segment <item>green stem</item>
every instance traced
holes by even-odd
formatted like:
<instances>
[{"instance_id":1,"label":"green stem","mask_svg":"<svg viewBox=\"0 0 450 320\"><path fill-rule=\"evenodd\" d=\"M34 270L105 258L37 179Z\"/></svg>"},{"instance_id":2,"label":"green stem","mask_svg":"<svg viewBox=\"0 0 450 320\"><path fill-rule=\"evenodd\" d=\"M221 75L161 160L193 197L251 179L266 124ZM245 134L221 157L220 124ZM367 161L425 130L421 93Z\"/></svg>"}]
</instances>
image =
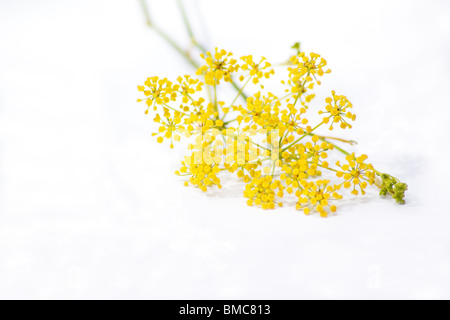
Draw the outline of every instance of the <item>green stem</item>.
<instances>
[{"instance_id":1,"label":"green stem","mask_svg":"<svg viewBox=\"0 0 450 320\"><path fill-rule=\"evenodd\" d=\"M147 25L151 27L152 25L151 19L149 13L148 7L146 1L147 0L142 0L140 1L142 9L142 10L144 13L145 18Z\"/></svg>"},{"instance_id":2,"label":"green stem","mask_svg":"<svg viewBox=\"0 0 450 320\"><path fill-rule=\"evenodd\" d=\"M324 139L329 139L339 141L345 143L349 143L347 144L353 145L357 144L357 142L353 140L348 140L336 137L328 136L319 135L318 134L319 138Z\"/></svg>"},{"instance_id":3,"label":"green stem","mask_svg":"<svg viewBox=\"0 0 450 320\"><path fill-rule=\"evenodd\" d=\"M253 143L251 144L255 145L260 148L265 150L270 151L270 149L264 147L254 142L250 141L248 142Z\"/></svg>"},{"instance_id":4,"label":"green stem","mask_svg":"<svg viewBox=\"0 0 450 320\"><path fill-rule=\"evenodd\" d=\"M311 131L312 132L306 133L286 147L281 150L282 153L291 147L296 144L304 138L309 135L323 124L323 122L321 122L321 123L314 127Z\"/></svg>"},{"instance_id":5,"label":"green stem","mask_svg":"<svg viewBox=\"0 0 450 320\"><path fill-rule=\"evenodd\" d=\"M319 137L320 140L330 144L334 146L334 148L341 152L342 153L346 155L350 155L350 153L341 148L335 144L324 138L321 138Z\"/></svg>"},{"instance_id":6,"label":"green stem","mask_svg":"<svg viewBox=\"0 0 450 320\"><path fill-rule=\"evenodd\" d=\"M194 43L194 35L190 24L184 7L181 1L182 0L177 0L177 4L178 6L183 19L184 24L186 28L188 34L192 42Z\"/></svg>"},{"instance_id":7,"label":"green stem","mask_svg":"<svg viewBox=\"0 0 450 320\"><path fill-rule=\"evenodd\" d=\"M273 178L274 172L275 174L275 170L276 164L275 166L275 162L274 160L272 167L271 175Z\"/></svg>"},{"instance_id":8,"label":"green stem","mask_svg":"<svg viewBox=\"0 0 450 320\"><path fill-rule=\"evenodd\" d=\"M219 113L217 99L217 93L216 84L214 84L214 108L215 112ZM217 115L217 118L219 118L219 115Z\"/></svg>"},{"instance_id":9,"label":"green stem","mask_svg":"<svg viewBox=\"0 0 450 320\"><path fill-rule=\"evenodd\" d=\"M150 25L151 28L159 35L164 39L181 55L195 68L198 69L200 66L193 60L191 56L186 53L174 40L163 31L156 26L154 25Z\"/></svg>"},{"instance_id":10,"label":"green stem","mask_svg":"<svg viewBox=\"0 0 450 320\"><path fill-rule=\"evenodd\" d=\"M293 106L295 107L295 106L298 101L301 94L298 94L294 102Z\"/></svg>"},{"instance_id":11,"label":"green stem","mask_svg":"<svg viewBox=\"0 0 450 320\"><path fill-rule=\"evenodd\" d=\"M242 93L243 90L247 85L251 79L251 77L249 77L249 78L244 85L238 92L238 93L231 104L230 107L232 107L238 98Z\"/></svg>"},{"instance_id":12,"label":"green stem","mask_svg":"<svg viewBox=\"0 0 450 320\"><path fill-rule=\"evenodd\" d=\"M177 0L177 4L179 8L185 26L188 34L191 40L192 44L196 46L200 51L205 52L207 51L202 45L198 43L193 32L192 28L184 7L181 0Z\"/></svg>"},{"instance_id":13,"label":"green stem","mask_svg":"<svg viewBox=\"0 0 450 320\"><path fill-rule=\"evenodd\" d=\"M224 122L224 126L236 121L238 120L236 119L231 120L226 122Z\"/></svg>"},{"instance_id":14,"label":"green stem","mask_svg":"<svg viewBox=\"0 0 450 320\"><path fill-rule=\"evenodd\" d=\"M240 91L240 90L239 86L232 80L231 83L234 88L236 91ZM240 94L245 101L247 101L248 96L242 91L243 92L240 92Z\"/></svg>"},{"instance_id":15,"label":"green stem","mask_svg":"<svg viewBox=\"0 0 450 320\"><path fill-rule=\"evenodd\" d=\"M164 103L163 104L165 107L170 109L176 112L178 112L185 115L185 116L189 116L189 115L179 110L177 110Z\"/></svg>"},{"instance_id":16,"label":"green stem","mask_svg":"<svg viewBox=\"0 0 450 320\"><path fill-rule=\"evenodd\" d=\"M270 105L272 105L277 101L281 101L287 98L291 95L293 94L291 93L288 94L283 97L276 100Z\"/></svg>"},{"instance_id":17,"label":"green stem","mask_svg":"<svg viewBox=\"0 0 450 320\"><path fill-rule=\"evenodd\" d=\"M397 183L401 183L401 181L395 177L391 175L386 173L382 173L375 169L373 169L376 174L381 177L382 174L383 176L383 174L388 176L396 181Z\"/></svg>"},{"instance_id":18,"label":"green stem","mask_svg":"<svg viewBox=\"0 0 450 320\"><path fill-rule=\"evenodd\" d=\"M338 172L338 170L328 167L324 167L323 165L317 164L317 166L331 171Z\"/></svg>"},{"instance_id":19,"label":"green stem","mask_svg":"<svg viewBox=\"0 0 450 320\"><path fill-rule=\"evenodd\" d=\"M293 106L295 107L296 104L301 96L302 94L303 96L303 90L304 86L306 83L306 79L305 79L300 89L301 89L301 91L297 96ZM309 71L308 74L307 76L309 76Z\"/></svg>"}]
</instances>

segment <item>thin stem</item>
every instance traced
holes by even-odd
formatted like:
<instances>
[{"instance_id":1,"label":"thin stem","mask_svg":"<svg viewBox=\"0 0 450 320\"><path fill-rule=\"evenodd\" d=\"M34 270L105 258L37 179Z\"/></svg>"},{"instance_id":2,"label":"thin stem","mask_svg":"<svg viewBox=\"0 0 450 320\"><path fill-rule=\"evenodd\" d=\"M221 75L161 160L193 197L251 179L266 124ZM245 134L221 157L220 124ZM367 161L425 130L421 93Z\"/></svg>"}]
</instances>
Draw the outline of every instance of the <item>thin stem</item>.
<instances>
[{"instance_id":1,"label":"thin stem","mask_svg":"<svg viewBox=\"0 0 450 320\"><path fill-rule=\"evenodd\" d=\"M274 160L273 162L271 174L272 178L275 172L276 163Z\"/></svg>"},{"instance_id":2,"label":"thin stem","mask_svg":"<svg viewBox=\"0 0 450 320\"><path fill-rule=\"evenodd\" d=\"M231 83L232 85L236 91L240 91L240 90L239 86L232 80ZM246 101L248 97L243 91L241 92L240 93L240 94L243 98Z\"/></svg>"},{"instance_id":3,"label":"thin stem","mask_svg":"<svg viewBox=\"0 0 450 320\"><path fill-rule=\"evenodd\" d=\"M325 169L336 172L338 172L338 170L328 167L324 167L323 165L317 164L317 166L318 166Z\"/></svg>"},{"instance_id":4,"label":"thin stem","mask_svg":"<svg viewBox=\"0 0 450 320\"><path fill-rule=\"evenodd\" d=\"M346 155L350 155L350 153L341 148L335 144L329 141L323 137L318 136L320 140L328 143L334 146L334 148L341 152L342 153Z\"/></svg>"},{"instance_id":5,"label":"thin stem","mask_svg":"<svg viewBox=\"0 0 450 320\"><path fill-rule=\"evenodd\" d=\"M251 77L249 77L249 78L244 85L238 92L238 93L234 99L230 106L233 106L234 104L241 94L243 90L247 85L251 79Z\"/></svg>"},{"instance_id":6,"label":"thin stem","mask_svg":"<svg viewBox=\"0 0 450 320\"><path fill-rule=\"evenodd\" d=\"M142 0L140 1L142 9L142 10L144 13L145 19L148 26L152 26L151 18L150 17L148 7L146 1L147 0Z\"/></svg>"},{"instance_id":7,"label":"thin stem","mask_svg":"<svg viewBox=\"0 0 450 320\"><path fill-rule=\"evenodd\" d=\"M190 24L184 7L181 1L182 0L177 0L177 4L179 8L181 14L188 34L191 39L191 40L194 44L194 35Z\"/></svg>"},{"instance_id":8,"label":"thin stem","mask_svg":"<svg viewBox=\"0 0 450 320\"><path fill-rule=\"evenodd\" d=\"M294 102L293 106L295 107L296 104L299 99L299 98L301 94L298 94Z\"/></svg>"},{"instance_id":9,"label":"thin stem","mask_svg":"<svg viewBox=\"0 0 450 320\"><path fill-rule=\"evenodd\" d=\"M199 68L198 64L174 41L171 37L158 27L151 22L151 20L149 12L148 7L145 0L141 0L142 11L143 10L144 11L144 15L146 19L147 25L150 27L159 35L165 40L180 54L187 59L190 64L196 68Z\"/></svg>"},{"instance_id":10,"label":"thin stem","mask_svg":"<svg viewBox=\"0 0 450 320\"><path fill-rule=\"evenodd\" d=\"M234 119L226 122L224 122L224 126L233 122L237 121L237 119Z\"/></svg>"},{"instance_id":11,"label":"thin stem","mask_svg":"<svg viewBox=\"0 0 450 320\"><path fill-rule=\"evenodd\" d=\"M242 88L241 88L231 104L230 107L232 107L240 95L241 96L243 94L243 90L247 85L251 79L251 77L249 77L249 78ZM226 115L226 113L224 113L222 118L222 122L225 119ZM231 122L238 120L236 118L235 120L228 122L227 123L227 124Z\"/></svg>"},{"instance_id":12,"label":"thin stem","mask_svg":"<svg viewBox=\"0 0 450 320\"><path fill-rule=\"evenodd\" d=\"M209 85L204 86L206 87L207 94L209 102L213 103L211 102L213 102L212 100L212 96L211 89Z\"/></svg>"},{"instance_id":13,"label":"thin stem","mask_svg":"<svg viewBox=\"0 0 450 320\"><path fill-rule=\"evenodd\" d=\"M164 103L163 104L165 107L170 109L176 112L178 112L185 115L186 116L190 116L182 111L178 110L177 110Z\"/></svg>"},{"instance_id":14,"label":"thin stem","mask_svg":"<svg viewBox=\"0 0 450 320\"><path fill-rule=\"evenodd\" d=\"M291 93L290 93L286 95L281 98L280 98L274 101L280 101L281 101L287 98L293 94ZM276 102L273 102L271 105L274 103Z\"/></svg>"},{"instance_id":15,"label":"thin stem","mask_svg":"<svg viewBox=\"0 0 450 320\"><path fill-rule=\"evenodd\" d=\"M301 91L297 96L295 101L293 105L295 108L295 106L298 101L300 97L301 96L302 96L304 92L303 91L304 86L306 83L306 77L301 87ZM308 74L307 76L309 76L309 71Z\"/></svg>"},{"instance_id":16,"label":"thin stem","mask_svg":"<svg viewBox=\"0 0 450 320\"><path fill-rule=\"evenodd\" d=\"M254 142L253 142L250 140L249 142L253 144L254 145L255 145L260 148L265 150L270 151L270 149L264 147Z\"/></svg>"},{"instance_id":17,"label":"thin stem","mask_svg":"<svg viewBox=\"0 0 450 320\"><path fill-rule=\"evenodd\" d=\"M348 140L336 137L329 136L325 136L319 135L317 136L322 139L328 139L335 140L345 143L349 143L347 144L353 145L357 144L357 142L353 140Z\"/></svg>"},{"instance_id":18,"label":"thin stem","mask_svg":"<svg viewBox=\"0 0 450 320\"><path fill-rule=\"evenodd\" d=\"M217 93L216 84L214 84L214 108L215 112L219 113L217 99ZM217 115L217 118L219 118L219 115Z\"/></svg>"},{"instance_id":19,"label":"thin stem","mask_svg":"<svg viewBox=\"0 0 450 320\"><path fill-rule=\"evenodd\" d=\"M192 28L185 9L183 4L181 0L177 0L177 4L179 8L180 12L182 16L185 27L193 45L195 45L200 51L205 52L207 51L202 45L198 43L193 32Z\"/></svg>"},{"instance_id":20,"label":"thin stem","mask_svg":"<svg viewBox=\"0 0 450 320\"><path fill-rule=\"evenodd\" d=\"M373 169L376 174L381 177L382 174L383 176L383 174L388 176L392 178L398 183L402 182L401 181L395 177L391 175L386 173L382 173L375 169Z\"/></svg>"},{"instance_id":21,"label":"thin stem","mask_svg":"<svg viewBox=\"0 0 450 320\"><path fill-rule=\"evenodd\" d=\"M198 69L200 66L193 60L191 56L186 53L174 40L163 31L156 26L151 24L151 28L153 28L155 32L168 42L172 47L190 63L194 68Z\"/></svg>"},{"instance_id":22,"label":"thin stem","mask_svg":"<svg viewBox=\"0 0 450 320\"><path fill-rule=\"evenodd\" d=\"M305 137L309 135L312 135L310 134L324 123L322 122L316 126L308 133L306 133L286 147L282 149L282 153L283 152L291 147L296 144Z\"/></svg>"}]
</instances>

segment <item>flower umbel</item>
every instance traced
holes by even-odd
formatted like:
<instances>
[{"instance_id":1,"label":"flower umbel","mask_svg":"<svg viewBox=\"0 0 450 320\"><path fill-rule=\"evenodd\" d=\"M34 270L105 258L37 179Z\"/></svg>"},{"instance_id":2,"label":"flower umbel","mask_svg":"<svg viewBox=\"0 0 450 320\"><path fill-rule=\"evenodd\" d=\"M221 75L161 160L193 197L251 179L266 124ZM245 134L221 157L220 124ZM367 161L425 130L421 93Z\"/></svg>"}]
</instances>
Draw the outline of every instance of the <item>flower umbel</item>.
<instances>
[{"instance_id":1,"label":"flower umbel","mask_svg":"<svg viewBox=\"0 0 450 320\"><path fill-rule=\"evenodd\" d=\"M347 109L353 108L353 106L349 100L343 95L336 95L334 90L332 92L332 96L325 99L326 104L327 102L326 108L325 106L326 111L319 111L319 114L323 114L327 115L323 118L323 122L326 124L331 120L330 130L333 130L333 123L339 123L342 129L351 128L353 127L348 123L345 118L355 121L356 116Z\"/></svg>"},{"instance_id":2,"label":"flower umbel","mask_svg":"<svg viewBox=\"0 0 450 320\"><path fill-rule=\"evenodd\" d=\"M248 198L247 204L250 206L254 205L260 206L264 209L274 209L277 204L281 206L281 203L276 203L276 190L281 188L282 192L283 187L278 180L273 180L273 176L268 176L260 177L258 174L253 180L246 185L244 193L244 197Z\"/></svg>"},{"instance_id":3,"label":"flower umbel","mask_svg":"<svg viewBox=\"0 0 450 320\"><path fill-rule=\"evenodd\" d=\"M138 99L138 102L145 101L148 107L146 111L147 115L149 108L153 106L156 112L157 106L169 103L171 100L174 101L177 95L174 91L172 87L172 82L168 81L167 78L161 79L158 77L149 77L145 82L143 86L138 86L139 91L143 92L146 98L142 99Z\"/></svg>"},{"instance_id":4,"label":"flower umbel","mask_svg":"<svg viewBox=\"0 0 450 320\"><path fill-rule=\"evenodd\" d=\"M336 176L344 179L343 183L344 188L349 188L353 187L352 194L358 195L357 185L364 196L365 192L364 190L368 184L373 185L375 180L375 172L373 166L364 162L368 158L367 155L362 155L357 158L353 152L351 155L347 155L346 158L348 164L341 165L339 160L335 164L343 171L337 171Z\"/></svg>"},{"instance_id":5,"label":"flower umbel","mask_svg":"<svg viewBox=\"0 0 450 320\"><path fill-rule=\"evenodd\" d=\"M295 83L302 80L306 83L315 81L319 86L322 82L318 80L318 77L322 77L325 73L329 73L332 71L329 69L323 70L327 65L327 61L318 54L314 53L310 53L309 57L305 52L301 52L296 56L294 56L291 60L294 65L292 68L288 68L290 75L290 79Z\"/></svg>"},{"instance_id":6,"label":"flower umbel","mask_svg":"<svg viewBox=\"0 0 450 320\"><path fill-rule=\"evenodd\" d=\"M207 52L206 55L202 54L201 53L201 57L205 60L206 64L200 67L197 71L197 75L205 74L205 84L212 85L219 85L222 79L227 82L232 82L231 74L239 70L239 66L236 59L231 58L233 54L222 49L220 51L217 47L214 54L211 54L211 52Z\"/></svg>"},{"instance_id":7,"label":"flower umbel","mask_svg":"<svg viewBox=\"0 0 450 320\"><path fill-rule=\"evenodd\" d=\"M241 66L241 70L246 71L248 70L249 75L248 75L254 84L259 83L260 79L264 78L269 79L271 75L275 73L273 69L269 69L272 65L266 61L266 58L262 57L259 63L255 63L253 60L253 55L245 56L241 57L244 62L245 63ZM243 81L245 79L245 75L241 75L239 80ZM262 89L264 88L261 84Z\"/></svg>"},{"instance_id":8,"label":"flower umbel","mask_svg":"<svg viewBox=\"0 0 450 320\"><path fill-rule=\"evenodd\" d=\"M336 186L330 185L330 180L320 180L308 182L306 180L302 180L301 184L301 188L296 193L298 200L296 207L298 209L303 209L303 211L306 215L310 214L311 210L315 209L319 212L322 217L327 217L330 212L334 213L337 209L336 205L330 204L333 200L339 200L343 197L336 192L337 188Z\"/></svg>"}]
</instances>

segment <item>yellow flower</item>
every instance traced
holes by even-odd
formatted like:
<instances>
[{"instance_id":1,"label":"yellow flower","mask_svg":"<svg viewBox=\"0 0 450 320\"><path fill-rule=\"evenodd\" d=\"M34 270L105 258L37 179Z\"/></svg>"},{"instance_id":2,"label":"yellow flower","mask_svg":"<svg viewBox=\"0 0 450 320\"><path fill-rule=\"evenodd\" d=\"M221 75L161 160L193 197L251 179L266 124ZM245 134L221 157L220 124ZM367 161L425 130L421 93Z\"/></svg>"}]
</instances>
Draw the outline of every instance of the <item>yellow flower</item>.
<instances>
[{"instance_id":1,"label":"yellow flower","mask_svg":"<svg viewBox=\"0 0 450 320\"><path fill-rule=\"evenodd\" d=\"M255 63L253 60L253 55L248 56L244 56L240 58L245 62L241 67L241 70L245 71L249 70L249 76L253 83L256 84L264 77L268 79L275 73L273 69L269 69L272 65L266 61L266 58L262 57L259 63ZM244 81L245 76L242 75L239 80Z\"/></svg>"},{"instance_id":2,"label":"yellow flower","mask_svg":"<svg viewBox=\"0 0 450 320\"><path fill-rule=\"evenodd\" d=\"M363 195L365 194L364 188L365 189L369 183L370 185L374 184L375 178L375 172L373 166L364 162L368 157L364 154L358 157L355 156L355 153L345 156L348 164L341 165L339 160L335 164L342 170L336 172L337 177L345 179L342 184L345 188L349 188L353 187L352 194L357 195L359 193L356 188L358 185L360 190Z\"/></svg>"},{"instance_id":3,"label":"yellow flower","mask_svg":"<svg viewBox=\"0 0 450 320\"><path fill-rule=\"evenodd\" d=\"M309 177L311 173L316 173L317 165L309 164L305 155L296 160L285 160L285 163L282 167L282 173L279 178L287 185L286 191L291 194L300 187L301 182Z\"/></svg>"},{"instance_id":4,"label":"yellow flower","mask_svg":"<svg viewBox=\"0 0 450 320\"><path fill-rule=\"evenodd\" d=\"M189 157L186 157L182 164L180 170L176 172L176 174L186 176L190 176L188 183L185 183L186 187L189 183L199 188L203 191L206 192L208 188L217 185L219 189L222 188L221 181L216 175L220 172L220 168L216 163L208 164L203 161L201 153L195 152Z\"/></svg>"},{"instance_id":5,"label":"yellow flower","mask_svg":"<svg viewBox=\"0 0 450 320\"><path fill-rule=\"evenodd\" d=\"M353 121L356 119L356 115L352 114L348 109L353 108L353 106L349 100L343 95L336 95L334 90L332 92L332 98L330 97L326 98L325 101L327 103L326 108L325 106L326 111L319 111L319 114L327 114L323 119L323 123L327 124L331 119L331 123L329 129L332 130L334 123L340 123L340 128L344 129L353 127L345 120L345 118L349 119Z\"/></svg>"},{"instance_id":6,"label":"yellow flower","mask_svg":"<svg viewBox=\"0 0 450 320\"><path fill-rule=\"evenodd\" d=\"M183 103L188 103L190 98L192 99L191 95L198 91L202 91L202 89L203 83L196 79L191 78L188 74L183 77L178 77L177 81L179 82L179 89L178 87L174 88L181 91L180 92L183 97Z\"/></svg>"},{"instance_id":7,"label":"yellow flower","mask_svg":"<svg viewBox=\"0 0 450 320\"><path fill-rule=\"evenodd\" d=\"M318 54L311 52L309 56L303 52L301 52L296 56L292 57L291 61L295 66L288 68L289 72L289 77L293 83L302 83L304 87L304 85L309 82L313 82L313 78L319 86L321 83L316 77L322 76L326 73L330 73L332 71L330 69L324 70L327 64L326 60Z\"/></svg>"},{"instance_id":8,"label":"yellow flower","mask_svg":"<svg viewBox=\"0 0 450 320\"><path fill-rule=\"evenodd\" d=\"M298 197L298 201L296 206L297 210L303 210L304 213L308 215L314 209L319 212L322 217L328 217L328 209L331 213L336 211L336 206L330 204L333 200L337 200L342 199L342 196L337 193L338 188L329 184L331 182L328 180L320 180L308 182L302 179L299 190L297 190L296 195Z\"/></svg>"},{"instance_id":9,"label":"yellow flower","mask_svg":"<svg viewBox=\"0 0 450 320\"><path fill-rule=\"evenodd\" d=\"M154 122L161 124L157 132L152 134L154 136L158 136L157 141L158 143L162 143L165 138L171 141L170 147L173 148L173 140L178 141L180 140L180 135L185 131L185 127L182 124L183 113L176 111L172 114L168 108L163 107L164 117L163 119L157 114L154 119Z\"/></svg>"},{"instance_id":10,"label":"yellow flower","mask_svg":"<svg viewBox=\"0 0 450 320\"><path fill-rule=\"evenodd\" d=\"M277 203L278 205L280 204L275 201L276 195L275 191L278 189L282 192L283 188L279 180L274 180L272 176L261 177L258 175L249 182L246 186L244 193L244 197L248 198L247 204L250 206L255 205L260 206L264 209L274 209Z\"/></svg>"},{"instance_id":11,"label":"yellow flower","mask_svg":"<svg viewBox=\"0 0 450 320\"><path fill-rule=\"evenodd\" d=\"M192 109L190 113L186 116L185 123L187 126L187 132L189 137L192 134L202 134L214 127L216 121L216 126L218 126L217 119L217 113L212 103L208 103L206 107L204 106L205 99L201 98L199 100L195 100L191 102Z\"/></svg>"},{"instance_id":12,"label":"yellow flower","mask_svg":"<svg viewBox=\"0 0 450 320\"><path fill-rule=\"evenodd\" d=\"M145 101L148 107L146 113L147 115L149 108L153 106L153 109L156 110L158 105L163 105L176 100L177 94L175 90L173 89L172 84L167 78L161 79L158 77L150 77L145 81L144 86L138 86L138 90L144 93L144 95L147 97L142 99L138 99L138 102Z\"/></svg>"},{"instance_id":13,"label":"yellow flower","mask_svg":"<svg viewBox=\"0 0 450 320\"><path fill-rule=\"evenodd\" d=\"M321 142L319 145L319 136L315 135L312 138L312 143L308 142L305 144L300 144L296 147L299 154L305 154L310 163L316 164L322 166L320 167L328 168L329 164L324 159L328 158L328 154L327 151L331 151L335 148L332 144L325 142Z\"/></svg>"},{"instance_id":14,"label":"yellow flower","mask_svg":"<svg viewBox=\"0 0 450 320\"><path fill-rule=\"evenodd\" d=\"M260 163L251 163L239 164L236 160L236 154L233 158L234 162L230 163L225 163L223 167L232 173L236 172L237 176L241 179L246 183L250 182L252 178L253 177L257 176L259 171L257 171L258 166L259 168Z\"/></svg>"},{"instance_id":15,"label":"yellow flower","mask_svg":"<svg viewBox=\"0 0 450 320\"><path fill-rule=\"evenodd\" d=\"M280 122L279 116L281 103L278 98L269 92L266 97L260 93L262 92L258 92L252 96L247 98L247 102L246 107L240 106L235 109L240 112L240 116L236 119L240 122L248 123L252 122L257 125L261 128L268 129L275 129Z\"/></svg>"},{"instance_id":16,"label":"yellow flower","mask_svg":"<svg viewBox=\"0 0 450 320\"><path fill-rule=\"evenodd\" d=\"M205 84L212 85L219 85L222 79L227 82L232 82L231 74L239 70L239 66L236 59L231 58L233 54L224 50L220 50L216 47L214 55L207 51L206 55L202 54L200 56L205 60L206 64L200 67L197 71L197 75L205 74Z\"/></svg>"}]
</instances>

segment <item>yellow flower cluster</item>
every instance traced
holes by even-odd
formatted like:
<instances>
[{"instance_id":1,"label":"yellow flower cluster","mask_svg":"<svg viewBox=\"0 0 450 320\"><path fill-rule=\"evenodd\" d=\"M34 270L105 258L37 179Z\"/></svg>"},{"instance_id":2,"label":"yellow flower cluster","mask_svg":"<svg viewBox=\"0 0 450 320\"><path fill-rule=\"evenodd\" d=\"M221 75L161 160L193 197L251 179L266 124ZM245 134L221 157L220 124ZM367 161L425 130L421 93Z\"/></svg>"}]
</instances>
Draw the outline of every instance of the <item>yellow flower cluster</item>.
<instances>
[{"instance_id":1,"label":"yellow flower cluster","mask_svg":"<svg viewBox=\"0 0 450 320\"><path fill-rule=\"evenodd\" d=\"M266 61L266 58L262 57L259 63L255 63L253 60L253 55L245 56L241 57L241 59L245 63L241 66L241 70L245 71L249 70L249 80L251 79L254 84L260 83L258 82L264 77L268 79L275 73L273 69L269 69L272 65ZM243 81L245 79L245 75L241 75L239 80ZM262 90L265 87L261 85Z\"/></svg>"},{"instance_id":2,"label":"yellow flower cluster","mask_svg":"<svg viewBox=\"0 0 450 320\"><path fill-rule=\"evenodd\" d=\"M198 91L202 91L203 83L198 79L194 79L189 76L190 75L186 75L183 77L178 77L177 81L179 82L180 90L180 92L183 97L183 103L187 104L190 101L188 100L193 98L190 96L194 94Z\"/></svg>"},{"instance_id":3,"label":"yellow flower cluster","mask_svg":"<svg viewBox=\"0 0 450 320\"><path fill-rule=\"evenodd\" d=\"M276 205L282 206L282 202L276 202L276 190L279 189L278 195L282 194L283 187L278 180L274 180L272 176L265 176L261 177L259 171L258 174L246 185L244 193L244 197L248 198L247 204L251 206L254 204L260 206L264 209L274 209Z\"/></svg>"},{"instance_id":4,"label":"yellow flower cluster","mask_svg":"<svg viewBox=\"0 0 450 320\"><path fill-rule=\"evenodd\" d=\"M332 97L325 98L325 102L328 104L324 107L326 111L319 110L319 114L324 114L328 115L323 118L323 122L326 124L331 120L330 130L333 130L333 123L340 123L340 128L344 129L353 127L344 119L346 118L355 121L356 115L351 113L348 109L353 108L353 106L349 100L343 95L336 95L334 90L332 92Z\"/></svg>"},{"instance_id":5,"label":"yellow flower cluster","mask_svg":"<svg viewBox=\"0 0 450 320\"><path fill-rule=\"evenodd\" d=\"M159 130L151 135L158 136L157 141L158 143L162 143L164 139L169 139L171 142L170 147L173 148L173 140L180 141L181 136L177 133L184 132L185 128L182 124L182 120L181 113L177 111L173 112L173 116L167 108L163 108L164 119L162 119L158 113L155 117L154 122L161 124L158 129Z\"/></svg>"},{"instance_id":6,"label":"yellow flower cluster","mask_svg":"<svg viewBox=\"0 0 450 320\"><path fill-rule=\"evenodd\" d=\"M331 212L336 212L337 208L335 205L330 205L330 201L343 199L341 198L343 197L336 192L339 188L338 186L331 186L329 180L320 180L308 182L306 180L302 180L302 190L298 190L296 194L298 198L297 206L296 204L297 209L303 209L304 213L308 215L312 209L316 209L323 218L328 216L327 208Z\"/></svg>"},{"instance_id":7,"label":"yellow flower cluster","mask_svg":"<svg viewBox=\"0 0 450 320\"><path fill-rule=\"evenodd\" d=\"M367 164L364 162L368 157L364 154L358 157L356 157L354 153L346 156L347 164L341 165L340 161L337 161L335 165L342 169L336 172L336 176L344 179L343 186L346 188L350 188L353 186L352 194L358 195L358 190L356 189L357 185L364 196L365 192L364 190L368 184L373 185L375 181L375 173L374 168L372 164Z\"/></svg>"},{"instance_id":8,"label":"yellow flower cluster","mask_svg":"<svg viewBox=\"0 0 450 320\"><path fill-rule=\"evenodd\" d=\"M155 111L156 111L158 105L163 105L175 100L177 95L175 88L172 87L172 82L168 81L167 78L161 79L158 77L149 77L145 82L143 86L138 86L139 91L143 92L146 98L142 99L138 99L138 102L145 101L148 107L146 111L147 115L149 108L153 106Z\"/></svg>"},{"instance_id":9,"label":"yellow flower cluster","mask_svg":"<svg viewBox=\"0 0 450 320\"><path fill-rule=\"evenodd\" d=\"M224 50L220 50L216 47L214 55L207 51L206 56L203 53L201 56L205 61L207 63L197 70L197 75L205 74L205 83L212 86L219 85L222 79L227 82L232 82L231 74L239 70L239 66L236 60L232 58L232 53Z\"/></svg>"},{"instance_id":10,"label":"yellow flower cluster","mask_svg":"<svg viewBox=\"0 0 450 320\"><path fill-rule=\"evenodd\" d=\"M289 78L287 82L283 81L282 84L288 84L291 88L292 93L301 95L314 88L314 83L321 84L321 81L317 79L327 73L331 73L330 69L324 69L327 65L327 61L319 55L315 53L310 53L309 57L305 52L301 52L297 55L292 57L291 60L293 67L288 67L289 74Z\"/></svg>"},{"instance_id":11,"label":"yellow flower cluster","mask_svg":"<svg viewBox=\"0 0 450 320\"><path fill-rule=\"evenodd\" d=\"M353 143L340 138L321 135L319 129L328 123L331 131L336 123L342 129L352 128L348 121L354 121L356 117L350 110L353 106L347 98L332 91L332 96L325 99L325 104L313 105L315 83L321 85L320 78L329 73L326 60L317 54L300 52L290 59L291 63L287 68L287 78L281 82L288 87L282 97L264 90L263 82L268 81L275 72L266 58L254 59L252 55L242 56L240 65L231 52L216 48L214 52L200 55L205 62L197 71L198 79L187 75L179 77L175 83L156 77L149 78L137 89L145 96L137 101L146 101L148 114L151 106L155 112L154 122L159 126L154 134L159 142L170 139L170 146L181 138L194 139L187 145L192 154L184 159L177 174L188 178L184 185L193 185L204 191L214 187L221 188L221 175L228 173L236 174L245 184L243 193L248 205L256 205L268 210L283 205L283 198L296 196L297 202L296 208L308 214L316 210L323 218L338 210L335 203L344 196L338 193L342 186L354 195L365 194L366 187L375 184L376 175L382 178L381 195L391 194L397 202L402 203L407 186L392 176L378 172L371 164L366 163L367 155L356 156L345 151L337 143ZM343 152L347 163L341 165L340 160L331 165L328 160L332 152L334 158ZM313 109L324 118L315 123L309 115ZM237 91L237 96L230 95L229 90L221 91L230 82ZM244 90L251 90L247 85L259 87L248 95L244 94ZM236 83L233 76L242 81L246 80L240 88ZM327 174L331 178L321 178Z\"/></svg>"},{"instance_id":12,"label":"yellow flower cluster","mask_svg":"<svg viewBox=\"0 0 450 320\"><path fill-rule=\"evenodd\" d=\"M206 192L208 187L215 185L222 189L221 182L217 175L220 171L219 167L215 165L201 164L195 164L191 161L185 161L187 162L182 162L182 166L179 171L175 172L179 175L190 175L189 183L187 180L185 183L186 187L190 183L195 186Z\"/></svg>"},{"instance_id":13,"label":"yellow flower cluster","mask_svg":"<svg viewBox=\"0 0 450 320\"><path fill-rule=\"evenodd\" d=\"M262 96L261 92L258 92L252 96L247 98L247 104L244 106L240 106L234 109L240 112L240 114L237 118L238 122L250 123L254 124L253 129L255 129L258 127L267 129L270 128L276 128L279 121L279 115L281 103L277 97L269 93L268 96Z\"/></svg>"},{"instance_id":14,"label":"yellow flower cluster","mask_svg":"<svg viewBox=\"0 0 450 320\"><path fill-rule=\"evenodd\" d=\"M318 143L320 138L316 135L311 137L312 142L308 142L304 145L300 143L297 148L298 153L304 155L313 163L319 165L324 168L328 168L329 166L328 162L323 159L328 158L327 150L333 150L334 146L330 143L324 142Z\"/></svg>"}]
</instances>

